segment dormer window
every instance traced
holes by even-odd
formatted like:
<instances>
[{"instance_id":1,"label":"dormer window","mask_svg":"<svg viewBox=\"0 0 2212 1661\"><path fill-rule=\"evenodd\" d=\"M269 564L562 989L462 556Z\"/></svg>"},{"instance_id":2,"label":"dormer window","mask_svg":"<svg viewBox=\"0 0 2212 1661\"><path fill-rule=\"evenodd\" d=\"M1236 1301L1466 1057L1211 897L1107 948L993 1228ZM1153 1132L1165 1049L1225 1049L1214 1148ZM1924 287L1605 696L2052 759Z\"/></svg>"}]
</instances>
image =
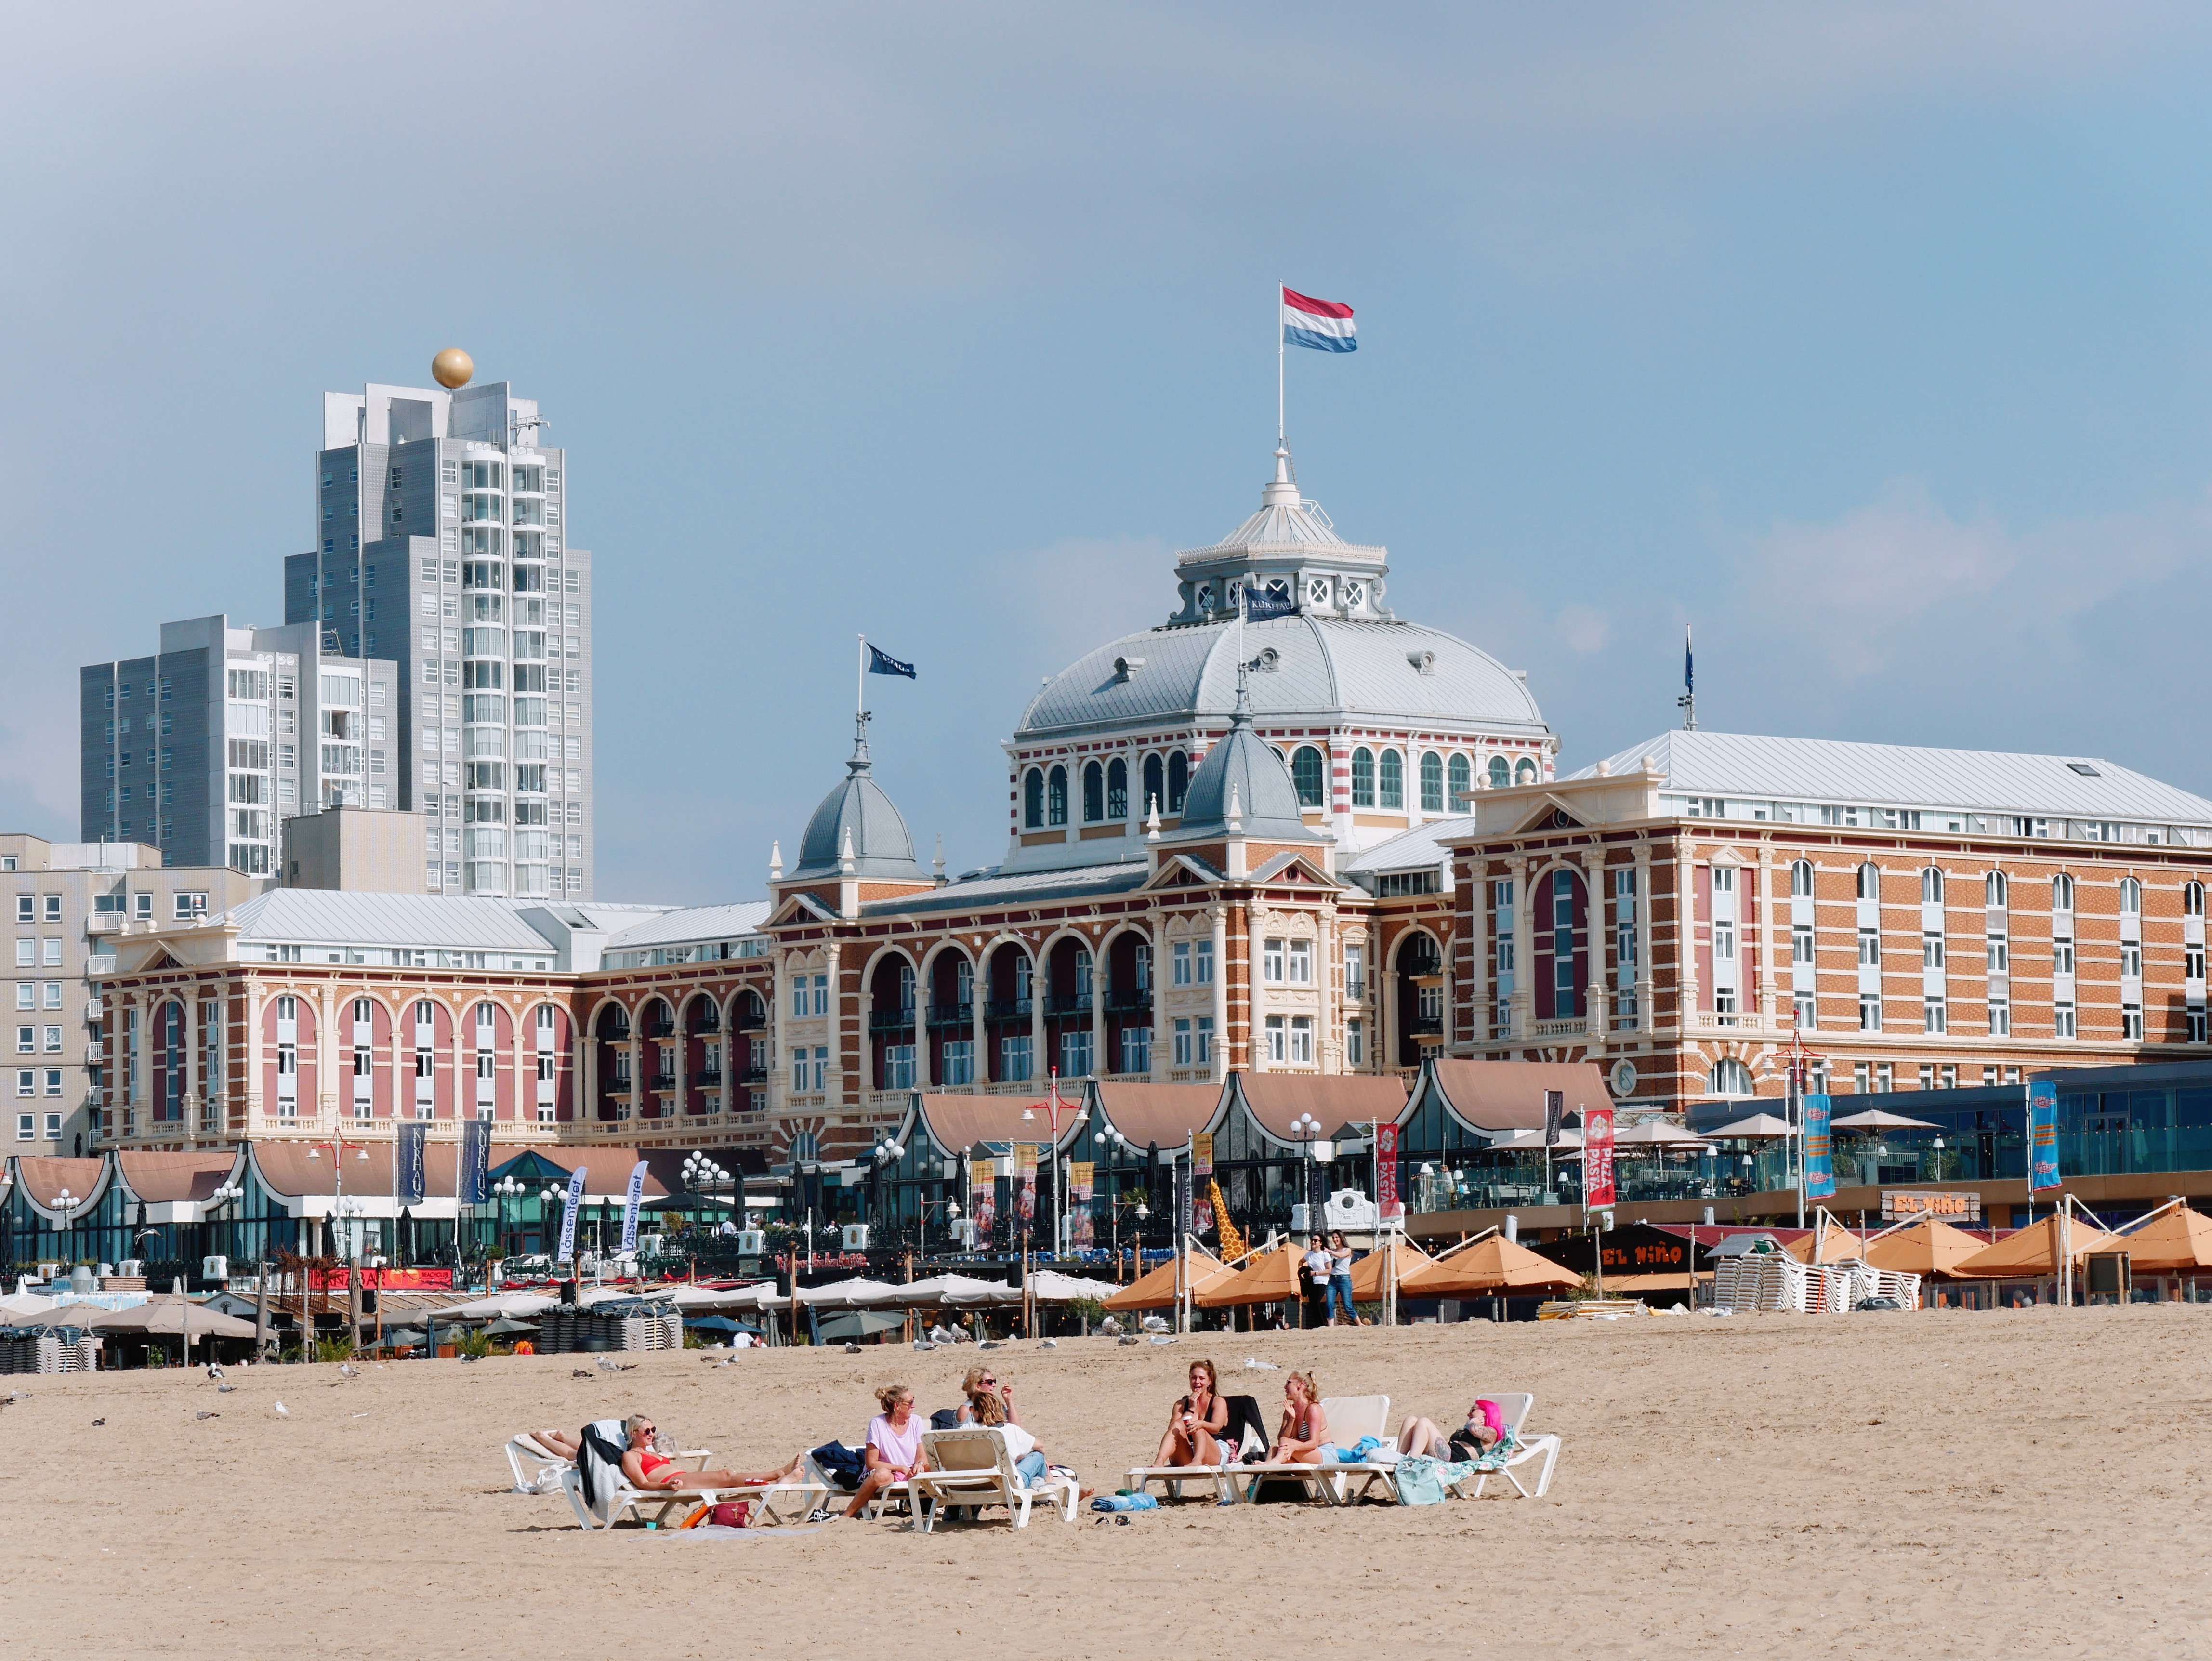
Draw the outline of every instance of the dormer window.
<instances>
[{"instance_id":1,"label":"dormer window","mask_svg":"<svg viewBox=\"0 0 2212 1661\"><path fill-rule=\"evenodd\" d=\"M1432 651L1424 649L1407 653L1407 660L1418 673L1426 676L1433 673L1435 655Z\"/></svg>"}]
</instances>

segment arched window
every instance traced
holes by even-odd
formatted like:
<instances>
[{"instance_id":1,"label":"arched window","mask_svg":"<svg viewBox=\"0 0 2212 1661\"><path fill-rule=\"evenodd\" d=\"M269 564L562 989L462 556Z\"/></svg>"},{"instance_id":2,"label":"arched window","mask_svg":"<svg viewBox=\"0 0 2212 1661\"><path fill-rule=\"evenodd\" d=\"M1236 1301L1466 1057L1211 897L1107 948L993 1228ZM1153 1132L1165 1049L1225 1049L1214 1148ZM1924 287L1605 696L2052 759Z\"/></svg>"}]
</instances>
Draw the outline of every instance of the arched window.
<instances>
[{"instance_id":1,"label":"arched window","mask_svg":"<svg viewBox=\"0 0 2212 1661\"><path fill-rule=\"evenodd\" d=\"M1878 900L1880 897L1880 885L1881 873L1878 867L1869 862L1858 867L1856 875L1856 897L1861 900Z\"/></svg>"},{"instance_id":2,"label":"arched window","mask_svg":"<svg viewBox=\"0 0 2212 1661\"><path fill-rule=\"evenodd\" d=\"M1510 766L1504 756L1492 756L1488 762L1486 770L1490 788L1507 788L1510 783Z\"/></svg>"},{"instance_id":3,"label":"arched window","mask_svg":"<svg viewBox=\"0 0 2212 1661\"><path fill-rule=\"evenodd\" d=\"M1375 766L1373 752L1363 745L1355 749L1352 759L1352 803L1354 807L1373 807L1375 804Z\"/></svg>"},{"instance_id":4,"label":"arched window","mask_svg":"<svg viewBox=\"0 0 2212 1661\"><path fill-rule=\"evenodd\" d=\"M1462 754L1455 754L1449 759L1448 809L1454 811L1463 811L1468 807L1468 798L1472 793L1472 770L1469 758Z\"/></svg>"},{"instance_id":5,"label":"arched window","mask_svg":"<svg viewBox=\"0 0 2212 1661\"><path fill-rule=\"evenodd\" d=\"M2185 916L2202 917L2204 914L2204 889L2201 882L2192 881L2184 885Z\"/></svg>"},{"instance_id":6,"label":"arched window","mask_svg":"<svg viewBox=\"0 0 2212 1661\"><path fill-rule=\"evenodd\" d=\"M1024 828L1032 830L1041 829L1044 823L1044 779L1042 769L1031 768L1025 776L1024 785Z\"/></svg>"},{"instance_id":7,"label":"arched window","mask_svg":"<svg viewBox=\"0 0 2212 1661\"><path fill-rule=\"evenodd\" d=\"M1400 753L1394 749L1386 749L1380 753L1378 804L1383 809L1402 810L1404 804L1403 763Z\"/></svg>"},{"instance_id":8,"label":"arched window","mask_svg":"<svg viewBox=\"0 0 2212 1661\"><path fill-rule=\"evenodd\" d=\"M1814 891L1814 867L1811 861L1801 859L1793 862L1790 870L1790 891L1792 897L1812 897Z\"/></svg>"},{"instance_id":9,"label":"arched window","mask_svg":"<svg viewBox=\"0 0 2212 1661\"><path fill-rule=\"evenodd\" d=\"M1128 815L1128 772L1125 759L1116 757L1107 766L1107 789L1106 818L1116 821L1127 820Z\"/></svg>"},{"instance_id":10,"label":"arched window","mask_svg":"<svg viewBox=\"0 0 2212 1661\"><path fill-rule=\"evenodd\" d=\"M1985 906L1990 908L2005 908L2008 904L2008 881L2004 873L1992 870L1984 876L1984 896Z\"/></svg>"},{"instance_id":11,"label":"arched window","mask_svg":"<svg viewBox=\"0 0 2212 1661\"><path fill-rule=\"evenodd\" d=\"M1310 745L1299 747L1291 758L1291 770L1301 807L1325 807L1327 804L1325 763L1321 750Z\"/></svg>"},{"instance_id":12,"label":"arched window","mask_svg":"<svg viewBox=\"0 0 2212 1661\"><path fill-rule=\"evenodd\" d=\"M2074 909L2075 885L2070 875L2061 873L2054 877L2052 883L2052 910L2069 911Z\"/></svg>"},{"instance_id":13,"label":"arched window","mask_svg":"<svg viewBox=\"0 0 2212 1661\"><path fill-rule=\"evenodd\" d=\"M1741 1060L1724 1058L1716 1062L1709 1071L1705 1083L1705 1094L1710 1097L1747 1097L1753 1093L1753 1081L1747 1066Z\"/></svg>"},{"instance_id":14,"label":"arched window","mask_svg":"<svg viewBox=\"0 0 2212 1661\"><path fill-rule=\"evenodd\" d=\"M1142 764L1143 813L1147 817L1155 810L1167 812L1163 763L1159 755L1146 756Z\"/></svg>"},{"instance_id":15,"label":"arched window","mask_svg":"<svg viewBox=\"0 0 2212 1661\"><path fill-rule=\"evenodd\" d=\"M1531 784L1538 782L1539 771L1537 763L1531 757L1522 757L1517 764L1515 770L1516 784L1522 785Z\"/></svg>"},{"instance_id":16,"label":"arched window","mask_svg":"<svg viewBox=\"0 0 2212 1661\"><path fill-rule=\"evenodd\" d=\"M1177 815L1182 811L1187 794L1189 773L1189 765L1187 754L1178 750L1170 756L1167 770L1168 788L1165 812Z\"/></svg>"},{"instance_id":17,"label":"arched window","mask_svg":"<svg viewBox=\"0 0 2212 1661\"><path fill-rule=\"evenodd\" d=\"M2123 879L2119 885L2119 910L2124 915L2136 915L2141 912L2141 885L2137 879L2130 877Z\"/></svg>"},{"instance_id":18,"label":"arched window","mask_svg":"<svg viewBox=\"0 0 2212 1661\"><path fill-rule=\"evenodd\" d=\"M1445 807L1443 760L1436 752L1429 751L1420 757L1419 766L1420 808L1421 812L1441 813Z\"/></svg>"},{"instance_id":19,"label":"arched window","mask_svg":"<svg viewBox=\"0 0 2212 1661\"><path fill-rule=\"evenodd\" d=\"M1082 775L1083 816L1085 823L1097 823L1104 817L1103 770L1099 763L1093 761L1084 764Z\"/></svg>"},{"instance_id":20,"label":"arched window","mask_svg":"<svg viewBox=\"0 0 2212 1661\"><path fill-rule=\"evenodd\" d=\"M1066 771L1064 766L1055 764L1049 771L1048 784L1048 824L1052 826L1063 826L1068 823L1068 789Z\"/></svg>"},{"instance_id":21,"label":"arched window","mask_svg":"<svg viewBox=\"0 0 2212 1661\"><path fill-rule=\"evenodd\" d=\"M1945 898L1944 873L1938 867L1924 867L1921 873L1921 897L1923 904L1941 904Z\"/></svg>"}]
</instances>

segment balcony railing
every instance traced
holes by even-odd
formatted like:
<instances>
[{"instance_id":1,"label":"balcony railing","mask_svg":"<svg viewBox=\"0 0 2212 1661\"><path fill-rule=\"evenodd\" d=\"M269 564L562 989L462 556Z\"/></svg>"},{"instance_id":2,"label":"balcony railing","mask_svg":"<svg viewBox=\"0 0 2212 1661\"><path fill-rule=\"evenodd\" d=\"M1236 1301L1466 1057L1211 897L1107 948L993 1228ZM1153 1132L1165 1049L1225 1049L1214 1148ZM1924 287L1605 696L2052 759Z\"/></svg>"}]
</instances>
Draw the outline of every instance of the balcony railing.
<instances>
[{"instance_id":1,"label":"balcony railing","mask_svg":"<svg viewBox=\"0 0 2212 1661\"><path fill-rule=\"evenodd\" d=\"M1047 1013L1051 1016L1062 1016L1090 1013L1093 998L1088 994L1048 995L1047 1001Z\"/></svg>"},{"instance_id":2,"label":"balcony railing","mask_svg":"<svg viewBox=\"0 0 2212 1661\"><path fill-rule=\"evenodd\" d=\"M974 1018L974 1003L970 1001L952 1004L931 1004L927 1010L927 1024L932 1029L972 1025Z\"/></svg>"},{"instance_id":3,"label":"balcony railing","mask_svg":"<svg viewBox=\"0 0 2212 1661\"><path fill-rule=\"evenodd\" d=\"M869 1029L872 1033L912 1032L915 1025L915 1013L914 1007L909 1005L890 1010L876 1010L870 1013Z\"/></svg>"},{"instance_id":4,"label":"balcony railing","mask_svg":"<svg viewBox=\"0 0 2212 1661\"><path fill-rule=\"evenodd\" d=\"M719 1066L704 1069L696 1076L695 1082L705 1088L719 1088L723 1076Z\"/></svg>"},{"instance_id":5,"label":"balcony railing","mask_svg":"<svg viewBox=\"0 0 2212 1661\"><path fill-rule=\"evenodd\" d=\"M1114 1013L1149 1011L1152 1005L1153 998L1152 989L1115 989L1107 995L1107 1009Z\"/></svg>"},{"instance_id":6,"label":"balcony railing","mask_svg":"<svg viewBox=\"0 0 2212 1661\"><path fill-rule=\"evenodd\" d=\"M750 1066L735 1074L737 1083L744 1086L764 1084L769 1075L766 1067L753 1067Z\"/></svg>"},{"instance_id":7,"label":"balcony railing","mask_svg":"<svg viewBox=\"0 0 2212 1661\"><path fill-rule=\"evenodd\" d=\"M1440 1034L1443 1030L1442 1016L1415 1013L1407 1019L1407 1031L1410 1035L1419 1036Z\"/></svg>"},{"instance_id":8,"label":"balcony railing","mask_svg":"<svg viewBox=\"0 0 2212 1661\"><path fill-rule=\"evenodd\" d=\"M645 1037L655 1038L664 1038L674 1036L676 1028L672 1019L661 1019L648 1022L642 1030Z\"/></svg>"},{"instance_id":9,"label":"balcony railing","mask_svg":"<svg viewBox=\"0 0 2212 1661\"><path fill-rule=\"evenodd\" d=\"M1031 1019L1034 1000L1025 997L1019 998L987 1001L985 1013L987 1020L991 1022Z\"/></svg>"},{"instance_id":10,"label":"balcony railing","mask_svg":"<svg viewBox=\"0 0 2212 1661\"><path fill-rule=\"evenodd\" d=\"M1534 1024L1534 1036L1540 1037L1577 1037L1583 1035L1589 1030L1586 1019L1575 1018L1538 1021Z\"/></svg>"}]
</instances>

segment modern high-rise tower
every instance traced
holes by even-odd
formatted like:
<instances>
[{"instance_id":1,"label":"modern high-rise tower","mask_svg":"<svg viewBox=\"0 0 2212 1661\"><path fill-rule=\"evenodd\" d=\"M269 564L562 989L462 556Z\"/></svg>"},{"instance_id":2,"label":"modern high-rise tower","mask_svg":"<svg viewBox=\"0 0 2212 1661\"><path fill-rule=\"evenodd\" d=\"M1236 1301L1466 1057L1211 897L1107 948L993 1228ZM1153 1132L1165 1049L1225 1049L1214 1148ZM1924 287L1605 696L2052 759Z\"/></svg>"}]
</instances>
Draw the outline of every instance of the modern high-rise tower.
<instances>
[{"instance_id":1,"label":"modern high-rise tower","mask_svg":"<svg viewBox=\"0 0 2212 1661\"><path fill-rule=\"evenodd\" d=\"M590 554L567 542L565 452L540 445L538 405L496 382L453 391L368 385L362 394L325 392L316 501L315 551L286 559L286 619L319 624L325 650L398 661L396 806L422 812L428 821L429 885L437 892L589 899L593 892Z\"/></svg>"}]
</instances>

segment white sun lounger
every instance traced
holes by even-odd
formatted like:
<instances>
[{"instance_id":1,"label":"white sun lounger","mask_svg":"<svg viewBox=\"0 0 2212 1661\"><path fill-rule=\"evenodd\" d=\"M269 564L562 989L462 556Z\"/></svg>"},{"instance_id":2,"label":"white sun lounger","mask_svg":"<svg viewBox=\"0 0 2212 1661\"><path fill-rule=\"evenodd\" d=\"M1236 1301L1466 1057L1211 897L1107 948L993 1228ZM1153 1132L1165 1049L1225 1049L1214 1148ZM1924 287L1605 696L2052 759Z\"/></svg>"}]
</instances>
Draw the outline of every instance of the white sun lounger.
<instances>
[{"instance_id":1,"label":"white sun lounger","mask_svg":"<svg viewBox=\"0 0 2212 1661\"><path fill-rule=\"evenodd\" d=\"M1034 1501L1041 1498L1066 1522L1073 1522L1079 1489L1074 1479L1048 1475L1033 1483L1023 1482L1003 1433L994 1427L969 1427L954 1430L925 1432L921 1439L924 1467L911 1481L918 1529L927 1534L945 1506L980 1508L986 1506L1005 1506L1015 1529L1027 1526Z\"/></svg>"},{"instance_id":2,"label":"white sun lounger","mask_svg":"<svg viewBox=\"0 0 2212 1661\"><path fill-rule=\"evenodd\" d=\"M1455 1492L1462 1492L1469 1480L1474 1483L1473 1497L1480 1498L1490 1475L1503 1475L1521 1498L1542 1498L1547 1491L1563 1442L1556 1433L1530 1433L1522 1427L1534 1406L1532 1393L1484 1392L1477 1398L1495 1401L1517 1446L1501 1465L1480 1470L1455 1487ZM1514 1469L1540 1460L1533 1492L1516 1475Z\"/></svg>"},{"instance_id":3,"label":"white sun lounger","mask_svg":"<svg viewBox=\"0 0 2212 1661\"><path fill-rule=\"evenodd\" d=\"M1291 1463L1241 1462L1221 1468L1224 1498L1249 1502L1263 1480L1279 1477L1304 1482L1309 1496L1332 1505L1350 1504L1363 1496L1376 1482L1388 1480L1391 1466L1386 1463L1308 1464ZM1386 1394L1322 1399L1321 1406L1329 1443L1348 1448L1369 1435L1389 1440L1389 1398Z\"/></svg>"},{"instance_id":4,"label":"white sun lounger","mask_svg":"<svg viewBox=\"0 0 2212 1661\"><path fill-rule=\"evenodd\" d=\"M638 1488L617 1472L615 1490L604 1524L594 1518L584 1497L580 1475L572 1465L561 1473L557 1481L583 1529L589 1530L612 1527L626 1515L645 1521L644 1508L656 1504L659 1507L650 1520L657 1526L665 1526L679 1506L684 1512L697 1506L748 1500L758 1501L760 1517L769 1524L802 1519L828 1496L821 1483L802 1479L721 1488L689 1487L671 1490Z\"/></svg>"}]
</instances>

